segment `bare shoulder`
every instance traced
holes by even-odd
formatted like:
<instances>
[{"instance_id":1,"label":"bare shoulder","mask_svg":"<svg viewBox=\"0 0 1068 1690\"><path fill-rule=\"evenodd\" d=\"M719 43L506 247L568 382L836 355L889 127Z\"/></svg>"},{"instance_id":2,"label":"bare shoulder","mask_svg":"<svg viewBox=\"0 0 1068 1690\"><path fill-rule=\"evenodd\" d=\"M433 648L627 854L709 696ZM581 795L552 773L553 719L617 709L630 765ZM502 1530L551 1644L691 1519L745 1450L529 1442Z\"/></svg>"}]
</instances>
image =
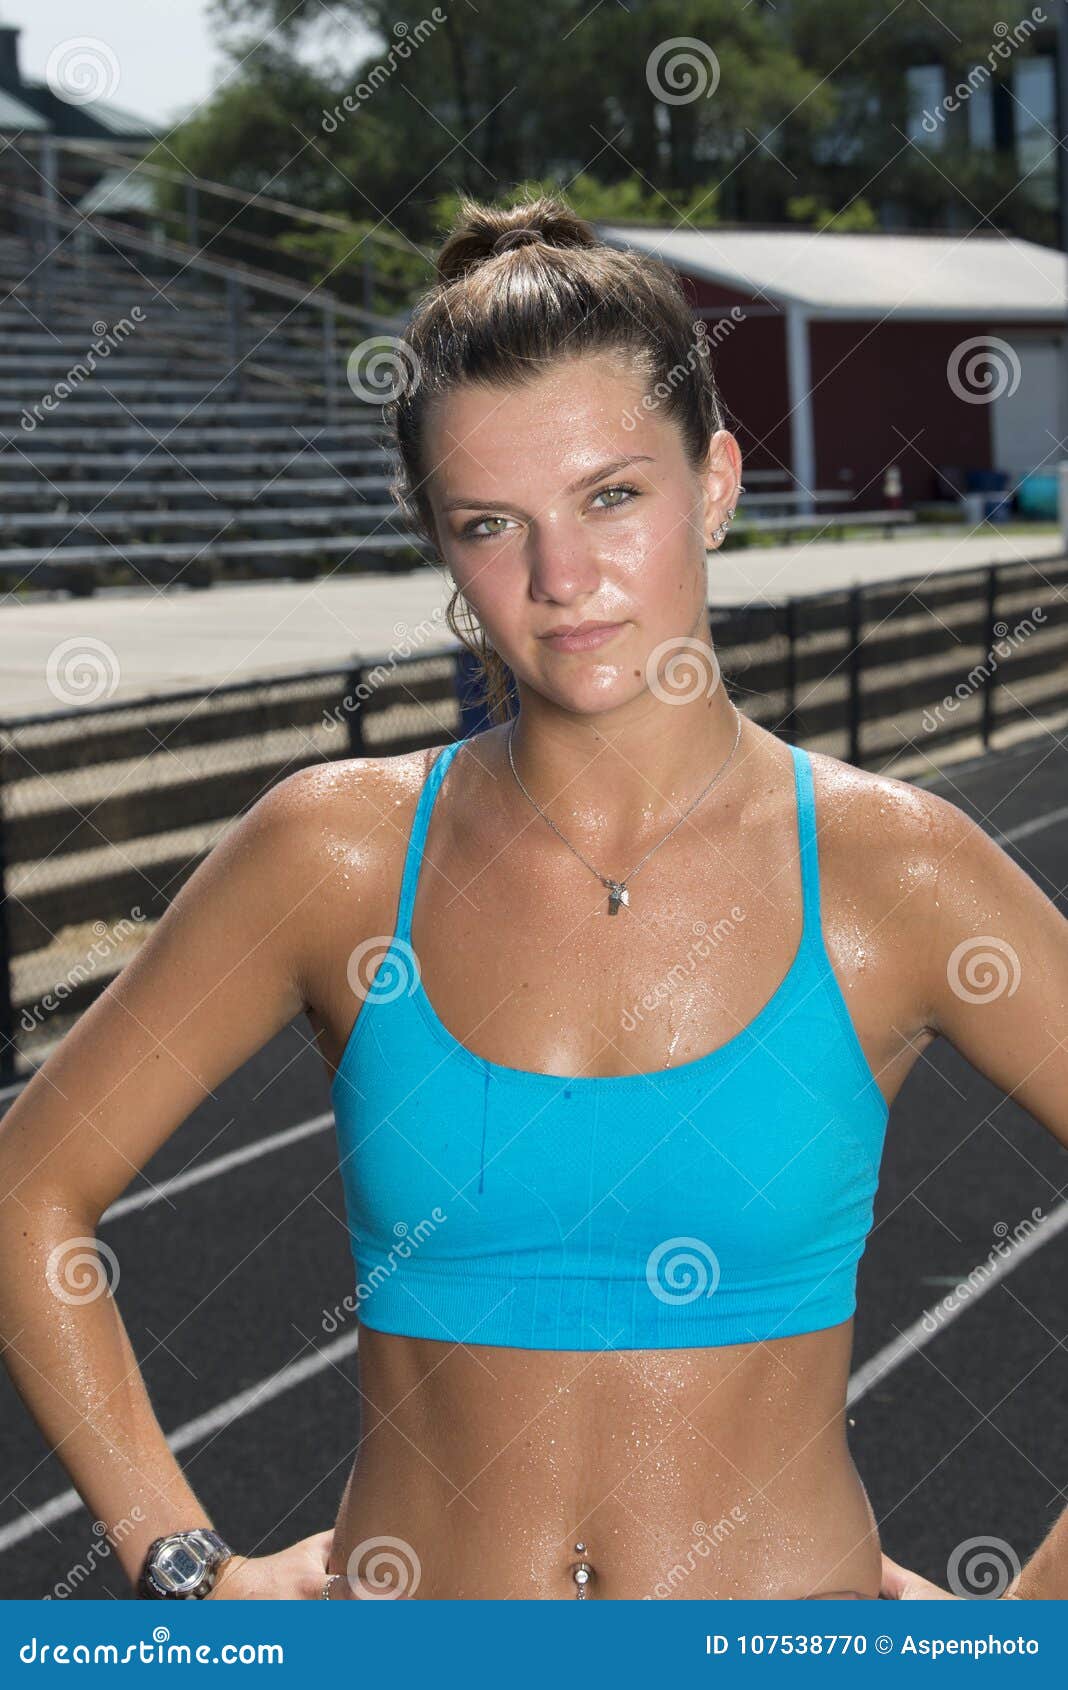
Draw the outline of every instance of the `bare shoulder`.
<instances>
[{"instance_id":1,"label":"bare shoulder","mask_svg":"<svg viewBox=\"0 0 1068 1690\"><path fill-rule=\"evenodd\" d=\"M981 910L1022 892L1028 877L990 835L957 804L907 780L857 767L817 751L812 756L825 926L845 959L863 950L869 959L880 964L888 987L897 979L906 997L897 1008L903 1025L913 1008L925 1027L933 1025L945 958L964 934L974 929Z\"/></svg>"},{"instance_id":2,"label":"bare shoulder","mask_svg":"<svg viewBox=\"0 0 1068 1690\"><path fill-rule=\"evenodd\" d=\"M1068 1144L1068 1048L1063 1033L1068 1006L1068 921L1040 882L999 839L952 801L904 781L862 773L831 758L813 757L823 852L825 837L834 885L848 885L873 922L874 951L891 946L898 965L887 972L895 1027L915 1026L946 1037L973 1065ZM901 992L905 1009L893 1000Z\"/></svg>"},{"instance_id":3,"label":"bare shoulder","mask_svg":"<svg viewBox=\"0 0 1068 1690\"><path fill-rule=\"evenodd\" d=\"M899 777L859 768L825 753L811 752L821 850L846 851L863 860L869 873L910 874L917 888L929 882L933 890L940 868L951 871L956 862L984 854L983 845L998 850L988 834L960 806L930 790Z\"/></svg>"},{"instance_id":4,"label":"bare shoulder","mask_svg":"<svg viewBox=\"0 0 1068 1690\"><path fill-rule=\"evenodd\" d=\"M326 857L337 862L339 849L359 855L395 835L396 828L406 832L406 812L410 812L439 748L433 747L393 756L346 758L307 766L279 780L246 814L242 821L250 835L261 832L294 867L319 863Z\"/></svg>"}]
</instances>

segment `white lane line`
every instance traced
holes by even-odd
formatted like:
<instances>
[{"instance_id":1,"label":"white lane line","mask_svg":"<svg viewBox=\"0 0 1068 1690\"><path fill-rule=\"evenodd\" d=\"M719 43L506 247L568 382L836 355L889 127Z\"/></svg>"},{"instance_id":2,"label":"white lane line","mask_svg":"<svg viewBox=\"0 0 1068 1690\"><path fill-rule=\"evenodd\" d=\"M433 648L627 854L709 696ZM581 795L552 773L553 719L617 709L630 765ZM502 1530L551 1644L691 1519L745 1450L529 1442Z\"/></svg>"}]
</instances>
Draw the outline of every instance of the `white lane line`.
<instances>
[{"instance_id":1,"label":"white lane line","mask_svg":"<svg viewBox=\"0 0 1068 1690\"><path fill-rule=\"evenodd\" d=\"M129 1212L144 1209L172 1194L214 1178L234 1168L286 1147L318 1132L334 1127L333 1111L329 1111L304 1122L194 1167L180 1174L159 1182L148 1188L118 1199L101 1217L101 1224L116 1219Z\"/></svg>"},{"instance_id":2,"label":"white lane line","mask_svg":"<svg viewBox=\"0 0 1068 1690\"><path fill-rule=\"evenodd\" d=\"M358 1346L358 1328L283 1368L167 1434L167 1441L172 1451L176 1453L218 1431L349 1356ZM76 1512L85 1506L79 1493L71 1487L17 1519L0 1528L0 1552L10 1549L56 1521Z\"/></svg>"},{"instance_id":3,"label":"white lane line","mask_svg":"<svg viewBox=\"0 0 1068 1690\"><path fill-rule=\"evenodd\" d=\"M926 1344L1032 1252L1068 1225L1068 1204L1066 1200L1027 1239L989 1270L985 1282L948 1313L942 1313L933 1332L924 1328L925 1313L861 1367L848 1380L846 1407L858 1401L872 1386ZM357 1350L359 1329L241 1392L166 1435L168 1444L175 1453L307 1380ZM101 1219L112 1219L129 1210L147 1207L165 1194L201 1182L222 1171L333 1125L333 1112L328 1112L261 1142L212 1161L149 1190L117 1201ZM0 1554L85 1505L73 1487L57 1495L20 1519L0 1528ZM1054 822L1068 818L1068 806L1001 834L998 842L1024 836Z\"/></svg>"},{"instance_id":4,"label":"white lane line","mask_svg":"<svg viewBox=\"0 0 1068 1690\"><path fill-rule=\"evenodd\" d=\"M1019 824L1003 833L997 832L991 835L997 843L1011 842L1031 835L1050 825L1068 819L1068 806L1064 806L1044 815Z\"/></svg>"},{"instance_id":5,"label":"white lane line","mask_svg":"<svg viewBox=\"0 0 1068 1690\"><path fill-rule=\"evenodd\" d=\"M986 1278L951 1310L940 1313L934 1331L925 1329L922 1316L853 1374L848 1383L846 1406L851 1406L873 1386L932 1339L1045 1242L1068 1226L1068 1201L1064 1202L1005 1257L1000 1257L986 1271ZM169 1446L176 1454L310 1379L357 1351L358 1328L238 1393L166 1435ZM74 1513L84 1505L78 1492L72 1487L0 1529L0 1553L36 1534L54 1521Z\"/></svg>"},{"instance_id":6,"label":"white lane line","mask_svg":"<svg viewBox=\"0 0 1068 1690\"><path fill-rule=\"evenodd\" d=\"M1068 1199L1035 1226L1035 1230L1013 1247L1010 1254L997 1257L992 1264L983 1266L984 1279L974 1288L965 1276L960 1283L967 1286L967 1293L948 1311L935 1304L860 1367L850 1378L847 1393L847 1406L851 1406L892 1370L920 1350L1024 1260L1068 1225Z\"/></svg>"},{"instance_id":7,"label":"white lane line","mask_svg":"<svg viewBox=\"0 0 1068 1690\"><path fill-rule=\"evenodd\" d=\"M997 831L991 834L996 843L1003 845L1032 835L1053 824L1068 820L1068 806L1063 806L1044 815L1022 823L1005 831ZM28 1074L0 1090L0 1104L17 1097L34 1075Z\"/></svg>"}]
</instances>

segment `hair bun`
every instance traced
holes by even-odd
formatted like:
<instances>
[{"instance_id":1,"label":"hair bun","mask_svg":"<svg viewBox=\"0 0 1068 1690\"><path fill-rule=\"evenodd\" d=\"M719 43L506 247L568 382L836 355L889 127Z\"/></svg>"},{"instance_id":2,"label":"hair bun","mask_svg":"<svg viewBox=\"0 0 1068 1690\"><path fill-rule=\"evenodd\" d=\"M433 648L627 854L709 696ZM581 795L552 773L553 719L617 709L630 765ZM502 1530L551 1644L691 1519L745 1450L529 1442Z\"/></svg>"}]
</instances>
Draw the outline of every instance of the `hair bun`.
<instances>
[{"instance_id":1,"label":"hair bun","mask_svg":"<svg viewBox=\"0 0 1068 1690\"><path fill-rule=\"evenodd\" d=\"M484 205L465 196L461 199L458 217L443 244L437 258L437 274L440 282L446 284L459 280L480 265L522 245L537 244L558 248L590 247L602 244L592 226L574 212L562 199L541 195L506 210Z\"/></svg>"}]
</instances>

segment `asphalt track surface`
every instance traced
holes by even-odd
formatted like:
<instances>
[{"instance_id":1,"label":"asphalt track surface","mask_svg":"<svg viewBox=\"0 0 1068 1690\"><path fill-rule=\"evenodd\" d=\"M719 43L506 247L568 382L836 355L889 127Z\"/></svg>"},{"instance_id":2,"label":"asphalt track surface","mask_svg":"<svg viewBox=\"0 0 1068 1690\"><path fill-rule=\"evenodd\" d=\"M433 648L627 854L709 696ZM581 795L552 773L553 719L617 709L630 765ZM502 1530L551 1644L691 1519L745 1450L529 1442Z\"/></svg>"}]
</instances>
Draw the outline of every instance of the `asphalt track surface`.
<instances>
[{"instance_id":1,"label":"asphalt track surface","mask_svg":"<svg viewBox=\"0 0 1068 1690\"><path fill-rule=\"evenodd\" d=\"M1024 1561L1068 1501L1068 1155L1049 1131L991 1085L941 1038L918 1059L891 1111L873 1227L858 1278L849 1441L890 1555L945 1585L948 1556L975 1537L1002 1539ZM116 1253L121 1272L114 1289L160 1423L218 1527L242 1553L267 1553L332 1524L359 1435L356 1342L351 1316L330 1333L323 1318L353 1289L326 1073L305 1029L295 1024L264 1048L178 1129L102 1220L98 1235ZM70 1593L76 1599L129 1599L130 1592L118 1562L100 1554L100 1540L58 1457L50 1453L5 1371L0 1370L0 1599L45 1597L79 1564L93 1569ZM1025 746L954 766L928 784L981 821L1068 914L1068 746L1045 734ZM1037 1206L1050 1219L1029 1248L1018 1250L929 1337L919 1318L990 1257L994 1244Z\"/></svg>"}]
</instances>

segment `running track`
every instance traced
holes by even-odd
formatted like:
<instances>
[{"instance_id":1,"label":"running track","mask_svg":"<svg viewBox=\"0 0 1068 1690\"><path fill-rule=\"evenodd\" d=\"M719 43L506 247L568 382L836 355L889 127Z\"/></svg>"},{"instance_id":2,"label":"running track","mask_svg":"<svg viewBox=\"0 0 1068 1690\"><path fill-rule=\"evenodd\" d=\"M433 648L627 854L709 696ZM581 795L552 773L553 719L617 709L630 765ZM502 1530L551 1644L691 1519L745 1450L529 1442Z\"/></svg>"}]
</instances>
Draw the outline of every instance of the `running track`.
<instances>
[{"instance_id":1,"label":"running track","mask_svg":"<svg viewBox=\"0 0 1068 1690\"><path fill-rule=\"evenodd\" d=\"M1068 1157L1051 1135L939 1039L918 1060L891 1112L873 1233L860 1268L851 1397L851 1445L889 1554L945 1585L947 1557L965 1539L994 1536L1026 1560L1068 1498ZM325 1072L305 1033L295 1024L261 1051L180 1128L102 1221L99 1233L121 1263L117 1297L161 1424L218 1526L243 1553L267 1553L331 1524L359 1434L352 1318L327 1334L322 1317L351 1290L352 1280ZM49 1453L5 1372L0 1369L0 1599L44 1597L79 1562L94 1569L73 1594L94 1599L128 1599L125 1576L100 1550L88 1516L58 1459ZM1024 747L956 766L929 784L982 822L1068 914L1068 747L1044 735ZM919 1318L990 1255L999 1221L1011 1232L1037 1205L1051 1220L930 1337Z\"/></svg>"}]
</instances>

